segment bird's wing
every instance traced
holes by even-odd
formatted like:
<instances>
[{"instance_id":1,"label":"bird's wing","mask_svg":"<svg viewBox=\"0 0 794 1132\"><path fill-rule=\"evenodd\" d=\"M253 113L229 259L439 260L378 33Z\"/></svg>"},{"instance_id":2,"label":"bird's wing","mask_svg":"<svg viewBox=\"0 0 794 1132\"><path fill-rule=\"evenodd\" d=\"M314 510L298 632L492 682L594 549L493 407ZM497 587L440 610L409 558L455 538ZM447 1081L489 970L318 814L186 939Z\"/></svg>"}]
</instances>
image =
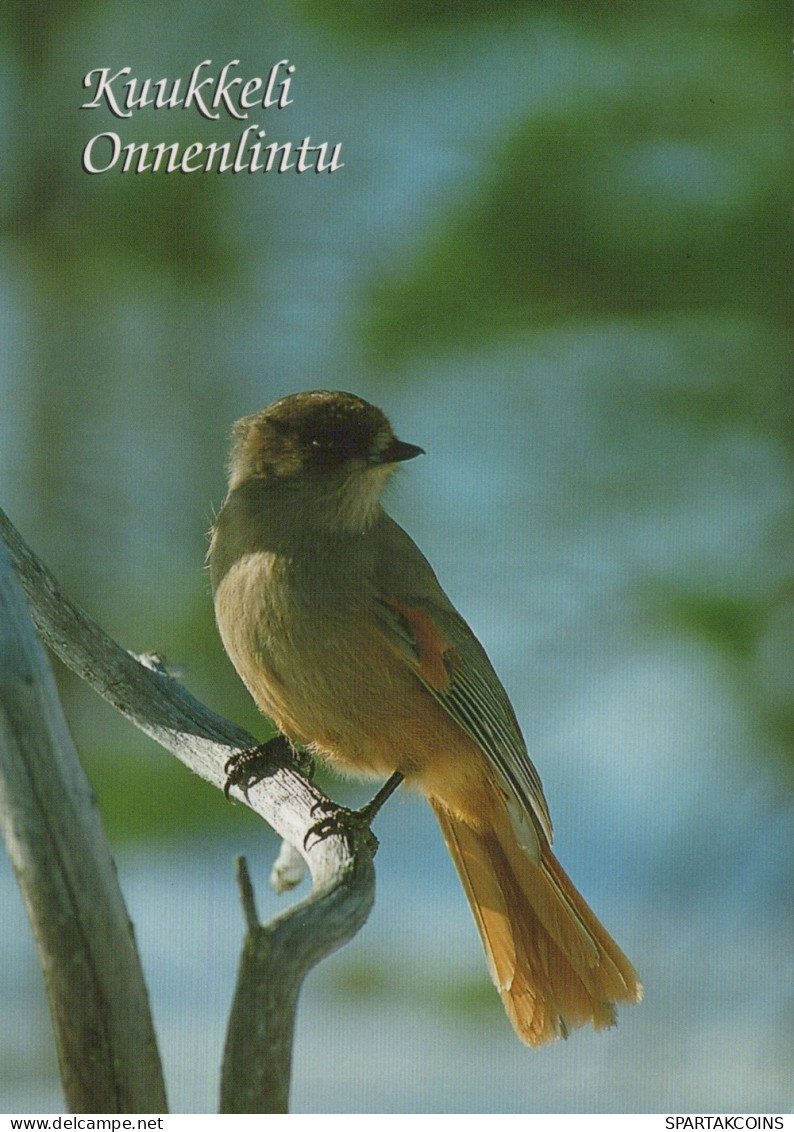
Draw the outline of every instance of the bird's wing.
<instances>
[{"instance_id":1,"label":"bird's wing","mask_svg":"<svg viewBox=\"0 0 794 1132\"><path fill-rule=\"evenodd\" d=\"M479 746L511 793L534 818L550 843L552 838L551 821L540 778L529 757L512 705L481 644L442 590L424 556L401 528L390 520L389 546L402 562L391 561L379 572L381 625L393 647L412 668L432 696ZM516 828L517 836L530 847L533 833ZM522 814L510 808L514 826L522 824Z\"/></svg>"}]
</instances>

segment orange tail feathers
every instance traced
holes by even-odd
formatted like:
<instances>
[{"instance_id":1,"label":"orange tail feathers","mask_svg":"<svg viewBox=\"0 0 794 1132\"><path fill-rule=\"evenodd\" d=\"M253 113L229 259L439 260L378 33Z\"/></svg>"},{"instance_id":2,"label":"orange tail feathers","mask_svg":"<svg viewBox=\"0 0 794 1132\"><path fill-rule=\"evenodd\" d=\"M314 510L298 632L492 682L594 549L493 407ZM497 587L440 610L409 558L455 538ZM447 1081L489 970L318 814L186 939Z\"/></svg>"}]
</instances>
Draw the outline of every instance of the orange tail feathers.
<instances>
[{"instance_id":1,"label":"orange tail feathers","mask_svg":"<svg viewBox=\"0 0 794 1132\"><path fill-rule=\"evenodd\" d=\"M543 839L540 864L535 864L518 845L505 809L496 815L495 828L477 831L431 801L465 890L480 933L491 974L516 1033L526 1043L535 1046L567 1035L568 1030L592 1022L596 1030L616 1024L616 1002L638 1002L643 992L635 970L584 901Z\"/></svg>"}]
</instances>

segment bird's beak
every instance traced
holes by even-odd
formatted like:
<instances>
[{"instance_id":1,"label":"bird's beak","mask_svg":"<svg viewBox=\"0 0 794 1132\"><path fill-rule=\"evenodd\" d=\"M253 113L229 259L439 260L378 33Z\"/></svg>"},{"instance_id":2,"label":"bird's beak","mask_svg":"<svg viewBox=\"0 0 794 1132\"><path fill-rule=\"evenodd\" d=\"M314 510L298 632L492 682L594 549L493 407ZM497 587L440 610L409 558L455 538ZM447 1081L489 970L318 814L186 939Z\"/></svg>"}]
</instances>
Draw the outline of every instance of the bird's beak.
<instances>
[{"instance_id":1,"label":"bird's beak","mask_svg":"<svg viewBox=\"0 0 794 1132\"><path fill-rule=\"evenodd\" d=\"M375 465L379 465L402 462L413 458L424 453L424 448L393 438L387 446L379 453L371 458L370 462Z\"/></svg>"}]
</instances>

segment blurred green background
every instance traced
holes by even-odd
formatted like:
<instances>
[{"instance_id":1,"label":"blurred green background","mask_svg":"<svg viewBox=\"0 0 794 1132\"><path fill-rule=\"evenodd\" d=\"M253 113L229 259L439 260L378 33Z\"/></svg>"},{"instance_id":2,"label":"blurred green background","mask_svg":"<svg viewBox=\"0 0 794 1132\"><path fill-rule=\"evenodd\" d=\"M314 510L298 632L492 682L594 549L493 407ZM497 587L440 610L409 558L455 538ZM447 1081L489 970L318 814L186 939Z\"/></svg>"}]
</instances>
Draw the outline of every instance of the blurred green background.
<instances>
[{"instance_id":1,"label":"blurred green background","mask_svg":"<svg viewBox=\"0 0 794 1132\"><path fill-rule=\"evenodd\" d=\"M398 803L382 816L378 912L357 941L313 977L296 1054L297 1111L781 1111L790 1105L792 756L794 729L789 73L789 14L763 0L661 0L646 5L418 0L284 0L277 4L67 2L4 4L0 31L2 259L0 266L0 503L73 596L126 648L162 651L210 706L262 734L264 727L217 642L203 558L214 507L222 501L228 432L234 419L298 388L347 388L383 406L400 435L428 450L394 487L391 509L418 540L503 675L548 791L562 859L645 976L648 1000L607 1037L582 1036L536 1055L516 1047L500 1015L461 895L433 824L417 801ZM59 674L66 709L130 889L177 1111L209 1111L238 932L230 863L241 843L260 861L263 888L271 845L243 807L232 807L126 725L64 671ZM84 110L83 76L95 67L184 80L204 58L249 78L288 58L295 66L289 107L251 113L272 141L342 142L344 168L333 174L84 174L79 157L90 136L114 129L125 143L236 139L244 122L205 122L191 111L141 110L122 122L103 109ZM8 873L11 914L3 985L26 1039L9 1025L0 1040L0 1090L8 1111L58 1110L59 1099L38 977ZM329 1027L355 1066L342 1069L322 1040ZM357 801L364 794L324 778L337 797Z\"/></svg>"}]
</instances>

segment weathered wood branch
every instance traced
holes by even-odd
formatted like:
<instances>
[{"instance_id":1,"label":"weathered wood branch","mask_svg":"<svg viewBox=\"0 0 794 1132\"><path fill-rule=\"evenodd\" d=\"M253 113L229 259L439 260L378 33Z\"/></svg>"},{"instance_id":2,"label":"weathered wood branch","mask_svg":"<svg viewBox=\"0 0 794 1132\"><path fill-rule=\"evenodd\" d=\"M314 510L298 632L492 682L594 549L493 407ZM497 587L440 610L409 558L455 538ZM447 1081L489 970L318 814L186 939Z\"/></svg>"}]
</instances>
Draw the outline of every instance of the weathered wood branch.
<instances>
[{"instance_id":1,"label":"weathered wood branch","mask_svg":"<svg viewBox=\"0 0 794 1132\"><path fill-rule=\"evenodd\" d=\"M313 883L310 895L260 929L268 935L271 961L252 965L242 958L235 1003L249 1003L250 1010L234 1008L226 1045L232 1060L223 1068L222 1111L283 1112L289 1075L295 1005L302 980L310 968L353 936L367 919L374 895L373 855L376 843L369 832L354 825L319 839L309 836L322 814L338 808L315 786L289 765L274 763L272 773L250 789L247 797L235 794L299 851L310 869ZM225 781L224 765L229 756L256 745L256 738L208 709L165 673L123 650L65 595L53 577L27 545L1 510L0 537L7 547L40 636L67 665L142 730L206 780L221 788ZM259 1095L235 1098L237 1084L253 1075L258 1082ZM253 1018L255 1002L264 1011ZM267 1065L265 1076L256 1069ZM279 988L272 995L267 985Z\"/></svg>"},{"instance_id":2,"label":"weathered wood branch","mask_svg":"<svg viewBox=\"0 0 794 1132\"><path fill-rule=\"evenodd\" d=\"M0 546L0 822L36 938L49 1000L64 1091L72 1113L145 1113L166 1111L165 1091L144 981L128 917L89 784L84 775L60 705L52 673L6 551Z\"/></svg>"}]
</instances>

